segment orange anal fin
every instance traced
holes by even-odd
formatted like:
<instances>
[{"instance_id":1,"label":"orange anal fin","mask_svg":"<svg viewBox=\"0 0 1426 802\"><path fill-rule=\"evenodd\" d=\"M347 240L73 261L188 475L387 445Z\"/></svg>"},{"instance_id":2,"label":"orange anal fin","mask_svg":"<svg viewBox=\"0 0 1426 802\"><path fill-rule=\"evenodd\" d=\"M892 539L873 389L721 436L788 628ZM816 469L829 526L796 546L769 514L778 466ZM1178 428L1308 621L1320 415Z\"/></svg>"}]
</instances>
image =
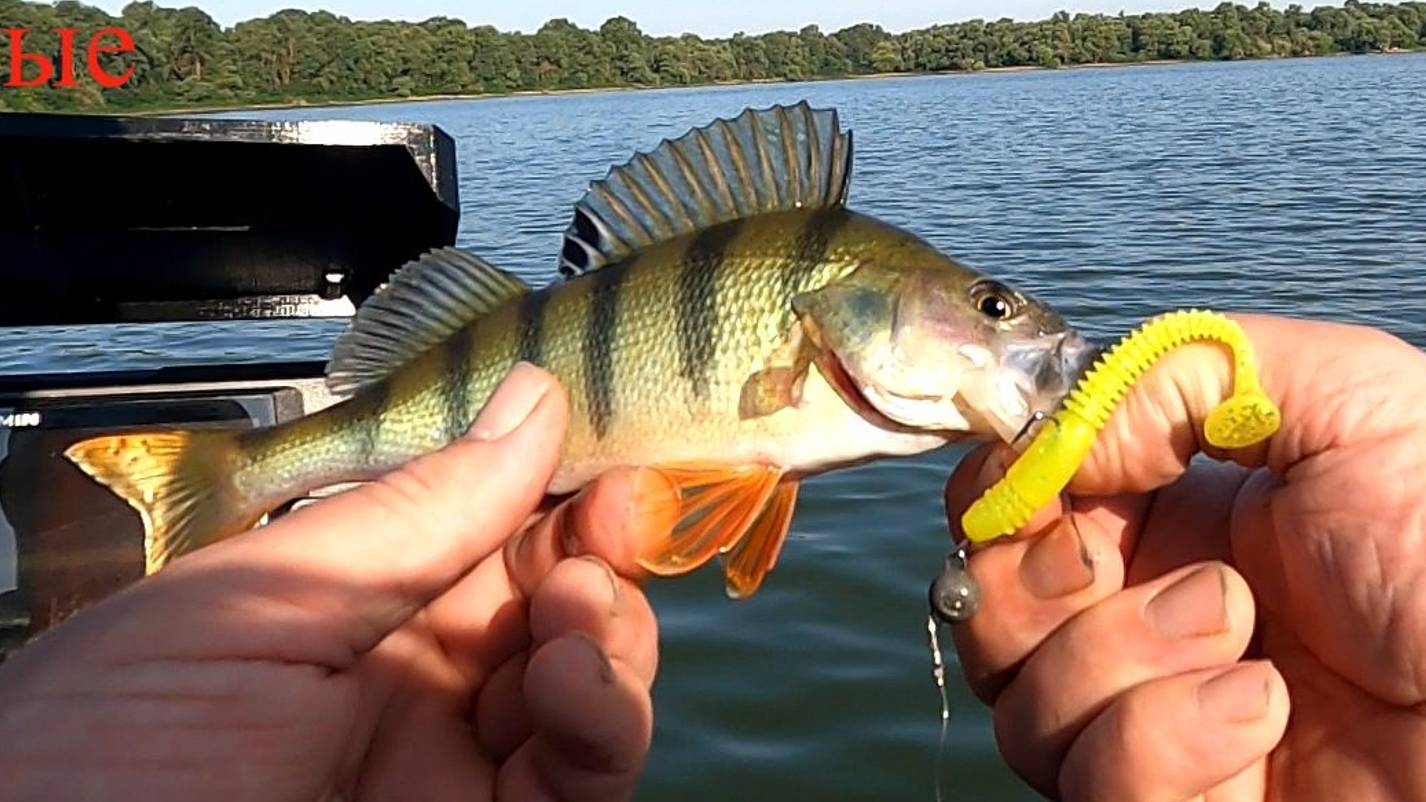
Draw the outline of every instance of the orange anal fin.
<instances>
[{"instance_id":1,"label":"orange anal fin","mask_svg":"<svg viewBox=\"0 0 1426 802\"><path fill-rule=\"evenodd\" d=\"M667 536L642 544L637 560L641 567L656 575L673 576L693 571L735 544L767 505L782 474L781 469L763 465L727 465L682 464L655 466L679 491L677 521Z\"/></svg>"},{"instance_id":2,"label":"orange anal fin","mask_svg":"<svg viewBox=\"0 0 1426 802\"><path fill-rule=\"evenodd\" d=\"M749 527L745 535L724 557L725 588L731 598L742 599L752 596L775 565L789 529L795 507L799 484L796 480L778 484L762 511Z\"/></svg>"}]
</instances>

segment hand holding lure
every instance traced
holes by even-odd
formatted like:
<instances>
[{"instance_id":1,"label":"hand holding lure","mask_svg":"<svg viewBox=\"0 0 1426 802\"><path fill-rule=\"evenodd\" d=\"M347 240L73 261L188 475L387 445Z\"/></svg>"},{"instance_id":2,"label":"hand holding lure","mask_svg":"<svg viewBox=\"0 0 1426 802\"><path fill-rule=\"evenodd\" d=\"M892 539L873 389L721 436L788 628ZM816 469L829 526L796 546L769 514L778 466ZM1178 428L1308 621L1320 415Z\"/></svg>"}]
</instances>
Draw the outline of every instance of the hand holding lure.
<instances>
[{"instance_id":1,"label":"hand holding lure","mask_svg":"<svg viewBox=\"0 0 1426 802\"><path fill-rule=\"evenodd\" d=\"M1175 311L1144 323L1098 359L1042 427L1020 458L1009 467L1005 476L983 494L962 516L962 529L970 542L985 542L1016 531L1066 487L1094 445L1097 435L1129 390L1156 361L1171 349L1191 342L1216 341L1227 347L1234 361L1232 395L1212 410L1204 424L1205 439L1218 448L1241 448L1258 443L1275 433L1281 424L1281 412L1261 389L1251 345L1240 325L1223 315L1204 310ZM980 595L978 585L967 569L966 548L959 544L928 591L932 615L948 624L966 621L976 612ZM934 620L927 620L934 679L942 697L941 732L934 783L937 800L941 799L940 777L949 713L944 684L944 665Z\"/></svg>"},{"instance_id":2,"label":"hand holding lure","mask_svg":"<svg viewBox=\"0 0 1426 802\"><path fill-rule=\"evenodd\" d=\"M1168 313L1143 324L1095 362L1000 482L988 489L964 514L960 523L970 542L983 542L1014 532L1065 488L1091 450L1097 436L1132 385L1164 354L1180 345L1200 341L1217 341L1229 349L1234 363L1232 395L1209 413L1204 426L1205 437L1212 446L1229 449L1246 447L1262 441L1276 432L1282 422L1279 409L1261 390L1251 345L1240 325L1223 315L1202 309Z\"/></svg>"},{"instance_id":3,"label":"hand holding lure","mask_svg":"<svg viewBox=\"0 0 1426 802\"><path fill-rule=\"evenodd\" d=\"M1219 448L1240 448L1260 442L1275 433L1281 424L1281 413L1261 389L1251 345L1241 327L1226 316L1207 310L1175 311L1146 322L1098 359L1040 430L1023 455L1009 467L1006 476L988 490L962 515L962 528L970 542L985 542L1016 531L1068 484L1092 448L1098 434L1132 385L1166 352L1189 342L1216 341L1227 347L1234 362L1232 395L1211 412L1204 424L1206 441ZM947 624L967 620L976 610L980 591L965 566L964 548L955 551L930 589L931 610Z\"/></svg>"}]
</instances>

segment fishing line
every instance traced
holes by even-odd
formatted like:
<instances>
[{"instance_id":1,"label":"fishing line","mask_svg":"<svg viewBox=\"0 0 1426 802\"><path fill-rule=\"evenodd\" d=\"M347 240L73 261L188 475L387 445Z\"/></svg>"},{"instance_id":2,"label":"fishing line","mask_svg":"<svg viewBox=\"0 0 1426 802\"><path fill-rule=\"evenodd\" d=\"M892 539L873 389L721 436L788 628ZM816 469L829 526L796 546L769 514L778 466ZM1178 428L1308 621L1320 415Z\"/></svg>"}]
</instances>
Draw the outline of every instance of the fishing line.
<instances>
[{"instance_id":1,"label":"fishing line","mask_svg":"<svg viewBox=\"0 0 1426 802\"><path fill-rule=\"evenodd\" d=\"M933 789L936 802L942 802L943 798L941 789L944 761L947 743L950 714L949 698L946 688L943 656L938 637L938 624L934 614L928 614L926 624L932 661L932 676L939 693L941 703L940 732L933 768Z\"/></svg>"},{"instance_id":2,"label":"fishing line","mask_svg":"<svg viewBox=\"0 0 1426 802\"><path fill-rule=\"evenodd\" d=\"M934 760L933 786L936 802L943 802L941 787L951 711L945 677L945 661L939 639L939 623L951 624L968 620L978 608L980 593L978 585L967 569L968 558L965 542L961 541L946 557L942 572L931 584L928 593L929 614L927 618L926 627L932 666L932 677L940 695L941 705L941 721L939 741Z\"/></svg>"},{"instance_id":3,"label":"fishing line","mask_svg":"<svg viewBox=\"0 0 1426 802\"><path fill-rule=\"evenodd\" d=\"M956 545L946 557L942 572L930 585L928 599L930 611L925 622L932 667L932 677L940 698L940 733L933 766L933 789L936 802L943 802L942 786L951 712L947 687L944 654L939 641L939 622L950 624L968 620L977 610L980 596L979 587L967 569L969 539L958 531ZM1042 411L1036 411L1030 416L1009 444L1014 448L1041 423L1052 418ZM958 526L959 521L953 521L952 526Z\"/></svg>"}]
</instances>

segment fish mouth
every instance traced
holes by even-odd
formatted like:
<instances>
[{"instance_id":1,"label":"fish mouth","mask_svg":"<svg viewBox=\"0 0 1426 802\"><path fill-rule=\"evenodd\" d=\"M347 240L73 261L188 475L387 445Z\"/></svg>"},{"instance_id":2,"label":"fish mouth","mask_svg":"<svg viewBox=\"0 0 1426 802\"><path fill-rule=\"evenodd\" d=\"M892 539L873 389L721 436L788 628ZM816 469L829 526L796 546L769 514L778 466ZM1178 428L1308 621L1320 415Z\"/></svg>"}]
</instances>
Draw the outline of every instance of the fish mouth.
<instances>
[{"instance_id":1,"label":"fish mouth","mask_svg":"<svg viewBox=\"0 0 1426 802\"><path fill-rule=\"evenodd\" d=\"M1033 373L1036 396L1043 399L1052 399L1056 405L1064 398L1088 369L1102 349L1071 330L1060 336L1055 344L1040 361L1038 370Z\"/></svg>"},{"instance_id":2,"label":"fish mouth","mask_svg":"<svg viewBox=\"0 0 1426 802\"><path fill-rule=\"evenodd\" d=\"M1010 416L1001 432L1011 446L1027 446L1048 417L1054 413L1100 354L1102 349L1071 329L1058 336L1053 346L1027 349L1010 355L1005 362L1010 374L1020 377L1016 382L1025 411L1023 415ZM1015 423L1019 424L1013 435L1008 432L1009 427Z\"/></svg>"},{"instance_id":3,"label":"fish mouth","mask_svg":"<svg viewBox=\"0 0 1426 802\"><path fill-rule=\"evenodd\" d=\"M880 428L904 433L925 434L925 430L899 421L885 414L870 398L836 354L830 351L823 351L817 358L817 363L824 378L850 408L870 423Z\"/></svg>"},{"instance_id":4,"label":"fish mouth","mask_svg":"<svg viewBox=\"0 0 1426 802\"><path fill-rule=\"evenodd\" d=\"M1000 360L977 371L978 378L949 395L904 395L887 390L874 382L862 382L833 350L821 351L816 361L824 378L849 407L874 426L887 430L915 434L935 433L956 441L966 436L993 435L1013 446L1027 445L1047 417L1055 411L1099 353L1099 349L1071 330L1007 349Z\"/></svg>"}]
</instances>

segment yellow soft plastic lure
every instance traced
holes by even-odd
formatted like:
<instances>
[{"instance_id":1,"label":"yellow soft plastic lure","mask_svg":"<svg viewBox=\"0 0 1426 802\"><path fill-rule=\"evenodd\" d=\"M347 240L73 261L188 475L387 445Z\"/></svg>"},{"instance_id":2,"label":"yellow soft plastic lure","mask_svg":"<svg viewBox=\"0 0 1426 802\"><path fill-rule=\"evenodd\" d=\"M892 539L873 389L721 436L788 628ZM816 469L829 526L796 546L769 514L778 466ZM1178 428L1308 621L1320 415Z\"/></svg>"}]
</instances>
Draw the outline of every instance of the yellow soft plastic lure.
<instances>
[{"instance_id":1,"label":"yellow soft plastic lure","mask_svg":"<svg viewBox=\"0 0 1426 802\"><path fill-rule=\"evenodd\" d=\"M1215 447L1231 449L1255 444L1274 434L1282 423L1279 409L1261 390L1250 341L1239 325L1222 314L1201 310L1184 310L1170 313L1146 322L1098 359L999 482L987 490L962 516L962 529L971 542L984 542L1013 532L1066 487L1092 448L1098 434L1129 389L1159 357L1178 346L1197 341L1216 341L1226 346L1233 356L1233 394L1211 412L1204 424L1206 440Z\"/></svg>"}]
</instances>

